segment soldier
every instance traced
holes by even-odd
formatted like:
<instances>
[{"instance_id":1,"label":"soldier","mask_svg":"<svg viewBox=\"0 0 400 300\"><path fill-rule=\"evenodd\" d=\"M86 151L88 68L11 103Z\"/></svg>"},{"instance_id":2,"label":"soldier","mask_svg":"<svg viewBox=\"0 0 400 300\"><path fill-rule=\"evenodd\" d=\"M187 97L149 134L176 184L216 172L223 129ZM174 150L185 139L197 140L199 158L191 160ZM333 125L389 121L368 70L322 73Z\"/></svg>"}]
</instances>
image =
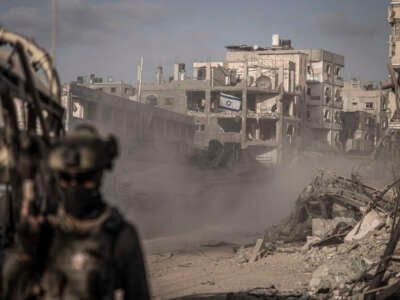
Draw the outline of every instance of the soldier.
<instances>
[{"instance_id":1,"label":"soldier","mask_svg":"<svg viewBox=\"0 0 400 300\"><path fill-rule=\"evenodd\" d=\"M109 206L104 200L100 192L103 171L112 167L112 163L117 154L116 140L112 138L105 140L101 139L94 128L86 125L81 125L56 146L52 150L49 156L49 167L57 173L60 187L64 197L56 215L47 217L30 215L27 205L23 205L21 216L21 223L18 231L22 249L7 258L4 270L4 299L114 299L116 294L123 295L121 299L149 299L149 294L141 248L136 229L122 217L118 210Z\"/></svg>"}]
</instances>

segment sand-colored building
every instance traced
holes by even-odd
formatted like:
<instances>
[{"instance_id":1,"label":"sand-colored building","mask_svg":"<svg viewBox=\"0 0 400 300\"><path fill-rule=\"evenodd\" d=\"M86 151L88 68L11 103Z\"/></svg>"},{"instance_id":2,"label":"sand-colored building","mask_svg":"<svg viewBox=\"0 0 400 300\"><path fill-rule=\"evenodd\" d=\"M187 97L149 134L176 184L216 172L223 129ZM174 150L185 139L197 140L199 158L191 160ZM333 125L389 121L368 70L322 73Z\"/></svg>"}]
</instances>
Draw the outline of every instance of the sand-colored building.
<instances>
[{"instance_id":1,"label":"sand-colored building","mask_svg":"<svg viewBox=\"0 0 400 300\"><path fill-rule=\"evenodd\" d=\"M227 45L224 61L201 61L193 63L193 76L189 79L184 64L175 64L174 69L173 80L166 81L162 79L162 68L157 68L156 83L143 84L141 101L184 114L194 116L196 124L195 145L205 150L213 140L222 144L237 145L237 149L247 149L257 160L267 163L277 163L283 153L304 145L302 138L306 136L318 142L333 145L339 141L338 133L341 129L340 118L334 118L342 108L341 89L343 82L341 75L345 60L342 56L323 50L298 50L293 48L290 40L283 40L277 35L273 35L271 46L266 47L243 45ZM226 96L239 105L231 110L225 106Z\"/></svg>"}]
</instances>

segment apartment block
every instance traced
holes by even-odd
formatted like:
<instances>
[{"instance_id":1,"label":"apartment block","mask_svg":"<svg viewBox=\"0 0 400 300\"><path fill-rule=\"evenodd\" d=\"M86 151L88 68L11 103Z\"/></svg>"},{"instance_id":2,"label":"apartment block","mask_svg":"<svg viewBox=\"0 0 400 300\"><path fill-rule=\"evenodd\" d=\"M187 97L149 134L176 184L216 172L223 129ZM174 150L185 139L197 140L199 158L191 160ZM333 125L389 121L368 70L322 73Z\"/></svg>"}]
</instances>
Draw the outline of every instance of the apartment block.
<instances>
[{"instance_id":1,"label":"apartment block","mask_svg":"<svg viewBox=\"0 0 400 300\"><path fill-rule=\"evenodd\" d=\"M306 114L306 127L308 130L310 140L326 143L336 148L340 148L340 143L339 136L342 129L342 125L340 116L343 107L342 96L343 79L344 57L326 50L320 49L302 50L307 54L306 79L307 83L306 98L307 111Z\"/></svg>"},{"instance_id":2,"label":"apartment block","mask_svg":"<svg viewBox=\"0 0 400 300\"><path fill-rule=\"evenodd\" d=\"M340 112L342 108L341 89L343 85L342 75L344 63L344 57L325 50L298 50L293 48L290 40L284 40L273 34L271 47L263 47L252 45L227 45L224 61L198 61L193 63L193 76L189 79L184 63L174 65L174 74L168 82L162 80L160 74L161 67L157 67L156 83L143 84L141 101L166 109L194 117L196 126L195 143L198 148L207 149L212 141L217 141L222 144L236 145L240 149L245 149L259 161L266 164L279 162L285 154L304 145L306 135L320 143L324 143L329 146L338 144L341 127Z\"/></svg>"},{"instance_id":3,"label":"apartment block","mask_svg":"<svg viewBox=\"0 0 400 300\"><path fill-rule=\"evenodd\" d=\"M354 151L368 153L372 151L385 131L388 127L389 111L387 104L388 98L387 93L382 90L379 82L369 82L363 83L355 78L344 82L343 95L343 111L342 115L343 125L343 130L341 134L341 140L346 152Z\"/></svg>"},{"instance_id":4,"label":"apartment block","mask_svg":"<svg viewBox=\"0 0 400 300\"><path fill-rule=\"evenodd\" d=\"M91 74L88 76L78 76L76 82L77 84L93 89L98 90L107 94L126 98L131 99L135 94L136 88L129 84L122 81L114 81L112 77L108 76L109 77L96 76L95 74Z\"/></svg>"}]
</instances>

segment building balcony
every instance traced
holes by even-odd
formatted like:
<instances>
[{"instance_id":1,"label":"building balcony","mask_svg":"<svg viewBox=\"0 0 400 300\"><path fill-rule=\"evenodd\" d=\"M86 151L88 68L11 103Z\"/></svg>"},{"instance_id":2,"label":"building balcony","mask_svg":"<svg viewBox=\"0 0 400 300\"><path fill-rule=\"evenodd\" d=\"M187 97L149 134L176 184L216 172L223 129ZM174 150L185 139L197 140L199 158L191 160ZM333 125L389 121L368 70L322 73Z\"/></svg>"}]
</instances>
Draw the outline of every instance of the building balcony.
<instances>
[{"instance_id":1,"label":"building balcony","mask_svg":"<svg viewBox=\"0 0 400 300\"><path fill-rule=\"evenodd\" d=\"M400 121L390 121L388 125L389 128L392 129L400 129Z\"/></svg>"},{"instance_id":2,"label":"building balcony","mask_svg":"<svg viewBox=\"0 0 400 300\"><path fill-rule=\"evenodd\" d=\"M248 111L247 114L247 118L272 119L278 119L279 117L279 113L275 112L259 112L259 113L252 111Z\"/></svg>"},{"instance_id":3,"label":"building balcony","mask_svg":"<svg viewBox=\"0 0 400 300\"><path fill-rule=\"evenodd\" d=\"M321 99L322 97L320 95L314 96L307 95L306 98L307 104L316 105L321 105Z\"/></svg>"},{"instance_id":4,"label":"building balcony","mask_svg":"<svg viewBox=\"0 0 400 300\"><path fill-rule=\"evenodd\" d=\"M215 134L215 139L222 143L241 143L241 133L231 132L219 132Z\"/></svg>"},{"instance_id":5,"label":"building balcony","mask_svg":"<svg viewBox=\"0 0 400 300\"><path fill-rule=\"evenodd\" d=\"M322 74L307 74L306 79L307 83L311 83L316 82L314 83L320 82L324 81L323 80Z\"/></svg>"},{"instance_id":6,"label":"building balcony","mask_svg":"<svg viewBox=\"0 0 400 300\"><path fill-rule=\"evenodd\" d=\"M206 113L203 111L196 111L188 110L187 113L187 115L192 116L198 116L196 117L206 116Z\"/></svg>"},{"instance_id":7,"label":"building balcony","mask_svg":"<svg viewBox=\"0 0 400 300\"><path fill-rule=\"evenodd\" d=\"M400 56L399 56L395 55L397 56L392 56L390 59L392 65L395 70L400 70Z\"/></svg>"},{"instance_id":8,"label":"building balcony","mask_svg":"<svg viewBox=\"0 0 400 300\"><path fill-rule=\"evenodd\" d=\"M333 130L341 130L343 126L341 126L343 125L335 122L333 122L323 121L321 125L322 125L322 128Z\"/></svg>"},{"instance_id":9,"label":"building balcony","mask_svg":"<svg viewBox=\"0 0 400 300\"><path fill-rule=\"evenodd\" d=\"M335 130L341 130L342 128L342 124L337 123L333 122L322 121L316 120L307 120L306 125L309 128L316 129Z\"/></svg>"},{"instance_id":10,"label":"building balcony","mask_svg":"<svg viewBox=\"0 0 400 300\"><path fill-rule=\"evenodd\" d=\"M344 79L341 77L335 77L333 83L338 86L343 87L344 85Z\"/></svg>"},{"instance_id":11,"label":"building balcony","mask_svg":"<svg viewBox=\"0 0 400 300\"><path fill-rule=\"evenodd\" d=\"M278 146L276 139L263 140L257 139L253 139L255 140L247 140L247 142L246 142L248 146L261 146L270 147L274 147Z\"/></svg>"},{"instance_id":12,"label":"building balcony","mask_svg":"<svg viewBox=\"0 0 400 300\"><path fill-rule=\"evenodd\" d=\"M327 106L331 108L342 109L343 107L343 102L341 101L336 100L332 102L327 104Z\"/></svg>"},{"instance_id":13,"label":"building balcony","mask_svg":"<svg viewBox=\"0 0 400 300\"><path fill-rule=\"evenodd\" d=\"M242 115L242 111L237 111L239 112L234 111L230 111L226 110L227 111L210 112L210 116L213 117L218 117L231 118L235 118L239 117L239 119Z\"/></svg>"},{"instance_id":14,"label":"building balcony","mask_svg":"<svg viewBox=\"0 0 400 300\"><path fill-rule=\"evenodd\" d=\"M251 86L247 87L241 84L239 84L235 86L228 86L222 85L216 86L215 84L212 88L211 86L211 91L216 92L238 92L242 91L246 89L249 92L261 93L266 94L279 94L280 90L277 88L270 88Z\"/></svg>"},{"instance_id":15,"label":"building balcony","mask_svg":"<svg viewBox=\"0 0 400 300\"><path fill-rule=\"evenodd\" d=\"M302 120L301 118L294 116L283 116L283 119L287 121L297 122L301 122Z\"/></svg>"}]
</instances>

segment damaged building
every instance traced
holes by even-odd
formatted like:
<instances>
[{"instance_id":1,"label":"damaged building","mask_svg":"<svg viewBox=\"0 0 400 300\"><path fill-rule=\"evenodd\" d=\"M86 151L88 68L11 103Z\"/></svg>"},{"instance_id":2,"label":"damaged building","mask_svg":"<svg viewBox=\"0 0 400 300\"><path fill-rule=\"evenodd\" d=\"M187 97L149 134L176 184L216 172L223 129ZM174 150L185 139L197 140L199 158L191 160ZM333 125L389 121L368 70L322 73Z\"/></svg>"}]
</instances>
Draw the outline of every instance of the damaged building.
<instances>
[{"instance_id":1,"label":"damaged building","mask_svg":"<svg viewBox=\"0 0 400 300\"><path fill-rule=\"evenodd\" d=\"M389 82L384 82L384 88L389 90L388 92L386 106L388 121L387 128L377 144L374 154L375 159L387 162L393 161L397 161L400 154L399 150L400 140L400 120L399 101L398 97L400 62L400 53L399 49L400 43L400 2L392 0L389 5L388 10L388 16L387 20L390 26L391 31L389 37L389 78L390 78Z\"/></svg>"},{"instance_id":2,"label":"damaged building","mask_svg":"<svg viewBox=\"0 0 400 300\"><path fill-rule=\"evenodd\" d=\"M333 145L338 139L338 133L341 128L340 122L335 122L336 111L341 109L341 74L344 63L343 57L324 50L294 50L290 40L283 40L277 35L273 35L271 47L240 45L227 46L225 61L193 62L193 77L189 80L184 64L175 64L173 80L167 82L163 80L161 66L157 70L157 82L143 85L142 101L163 108L194 117L196 125L195 144L199 149L207 149L214 142L234 148L236 155L243 148L258 161L265 164L276 164L286 152L304 145L302 138L308 134L322 143ZM309 74L314 74L311 79Z\"/></svg>"},{"instance_id":3,"label":"damaged building","mask_svg":"<svg viewBox=\"0 0 400 300\"><path fill-rule=\"evenodd\" d=\"M157 108L150 105L136 102L115 95L111 95L100 90L87 87L76 82L72 82L64 85L62 95L62 104L66 108L65 125L67 130L82 122L94 124L102 133L112 133L118 137L125 155L129 155L135 148L145 143L152 145L152 148L159 149L167 146L176 151L170 151L182 154L190 154L193 148L194 126L194 122L192 117Z\"/></svg>"},{"instance_id":4,"label":"damaged building","mask_svg":"<svg viewBox=\"0 0 400 300\"><path fill-rule=\"evenodd\" d=\"M343 79L344 57L329 51L320 49L303 50L307 54L308 62L306 68L307 89L306 94L307 109L306 114L306 125L308 136L307 140L311 140L323 145L329 145L335 149L340 149L340 133L343 128L340 116L343 106L342 92L343 84Z\"/></svg>"},{"instance_id":5,"label":"damaged building","mask_svg":"<svg viewBox=\"0 0 400 300\"><path fill-rule=\"evenodd\" d=\"M343 91L343 111L342 115L343 129L341 136L341 140L344 152L372 153L380 138L388 127L388 118L387 93L382 90L380 84L375 82L369 82L362 84L358 79L354 79L345 81Z\"/></svg>"},{"instance_id":6,"label":"damaged building","mask_svg":"<svg viewBox=\"0 0 400 300\"><path fill-rule=\"evenodd\" d=\"M104 93L117 96L126 98L131 99L133 98L136 92L136 88L129 84L123 81L114 81L113 76L99 76L93 73L88 76L78 76L76 81L79 85L104 92Z\"/></svg>"}]
</instances>

